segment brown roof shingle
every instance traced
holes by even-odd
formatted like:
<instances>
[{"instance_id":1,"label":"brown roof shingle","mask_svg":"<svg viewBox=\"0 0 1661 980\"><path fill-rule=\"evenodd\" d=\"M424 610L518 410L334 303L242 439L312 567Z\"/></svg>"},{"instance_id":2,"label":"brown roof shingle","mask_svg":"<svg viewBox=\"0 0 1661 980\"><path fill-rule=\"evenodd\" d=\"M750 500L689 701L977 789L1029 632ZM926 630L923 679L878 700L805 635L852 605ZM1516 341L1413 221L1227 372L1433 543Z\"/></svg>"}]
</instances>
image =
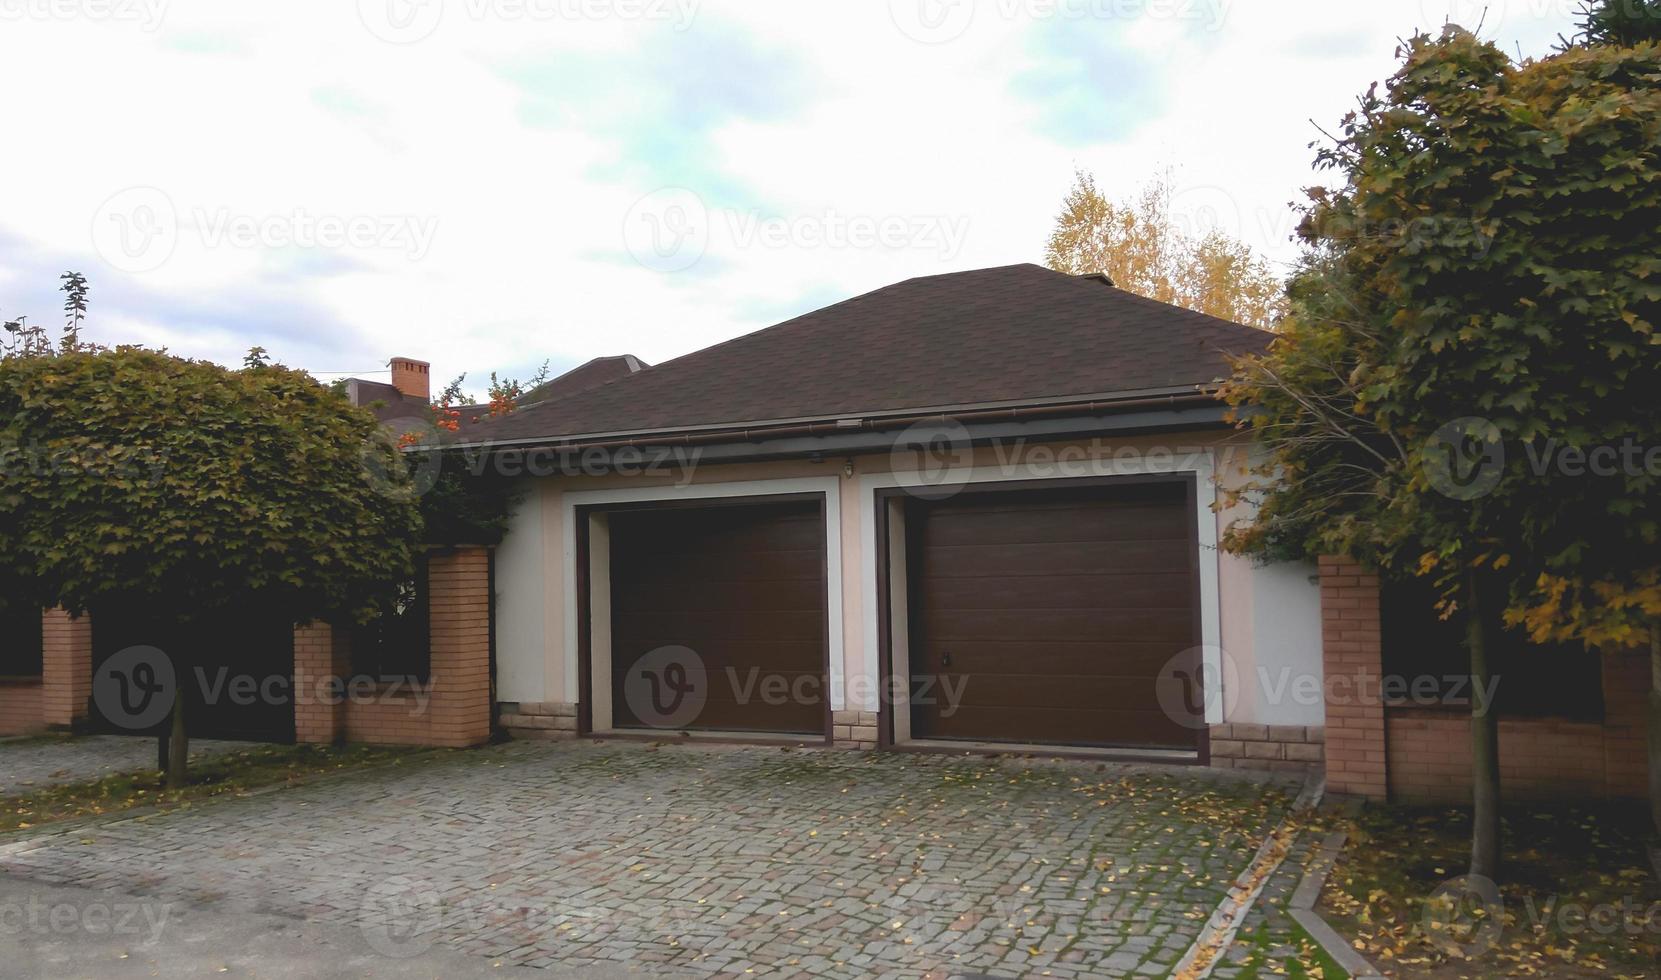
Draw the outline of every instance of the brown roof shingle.
<instances>
[{"instance_id":1,"label":"brown roof shingle","mask_svg":"<svg viewBox=\"0 0 1661 980\"><path fill-rule=\"evenodd\" d=\"M1207 384L1229 374L1224 354L1260 351L1273 337L1267 332L1143 298L1108 285L1100 278L1071 276L1028 264L909 279L579 392L541 402L470 429L467 441L512 441L639 433L811 419L853 418L908 410L991 404L1054 402Z\"/></svg>"}]
</instances>

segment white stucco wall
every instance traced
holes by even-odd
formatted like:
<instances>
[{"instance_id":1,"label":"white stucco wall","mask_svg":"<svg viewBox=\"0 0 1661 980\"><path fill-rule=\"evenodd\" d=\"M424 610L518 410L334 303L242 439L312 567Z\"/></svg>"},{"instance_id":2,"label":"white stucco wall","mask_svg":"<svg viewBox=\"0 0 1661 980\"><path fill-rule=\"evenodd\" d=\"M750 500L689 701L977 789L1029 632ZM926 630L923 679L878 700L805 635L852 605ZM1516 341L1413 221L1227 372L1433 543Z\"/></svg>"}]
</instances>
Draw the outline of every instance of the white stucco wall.
<instances>
[{"instance_id":1,"label":"white stucco wall","mask_svg":"<svg viewBox=\"0 0 1661 980\"><path fill-rule=\"evenodd\" d=\"M828 489L834 520L829 606L833 622L833 681L864 678L847 699L847 684L835 684L832 707L874 710L878 672L871 646L875 641L875 554L870 499L876 486L894 486L889 454L855 458L853 475L845 475L843 459L698 467L689 482L675 477L547 477L516 510L496 563L498 684L502 701L577 701L573 598L565 593L575 555L571 538L573 505L615 499L720 495L727 489L749 493ZM1208 700L1208 721L1317 726L1323 722L1319 701L1305 705L1288 696L1275 698L1261 680L1266 675L1276 683L1282 675L1320 677L1320 621L1318 588L1308 580L1314 569L1301 566L1257 567L1247 560L1220 553L1215 544L1234 512L1213 513L1214 475L1225 481L1239 476L1229 468L1238 456L1216 435L1176 435L1087 444L1084 455L1102 465L1088 475L1171 469L1171 463L1125 463L1125 451L1204 445L1202 462L1174 454L1201 474L1200 511L1203 628L1210 679L1229 678L1231 690ZM974 479L1043 479L1046 471L1024 466L1011 469L1007 458L990 449L977 453L972 467Z\"/></svg>"}]
</instances>

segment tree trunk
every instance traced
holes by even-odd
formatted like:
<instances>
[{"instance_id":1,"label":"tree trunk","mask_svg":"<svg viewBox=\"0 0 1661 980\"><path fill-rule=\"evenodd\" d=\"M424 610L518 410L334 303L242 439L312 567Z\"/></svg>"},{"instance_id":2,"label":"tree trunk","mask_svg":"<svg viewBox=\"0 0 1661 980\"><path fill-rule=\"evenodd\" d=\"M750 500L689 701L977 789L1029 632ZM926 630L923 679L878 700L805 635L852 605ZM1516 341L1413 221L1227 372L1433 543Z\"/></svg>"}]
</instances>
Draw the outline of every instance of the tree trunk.
<instances>
[{"instance_id":1,"label":"tree trunk","mask_svg":"<svg viewBox=\"0 0 1661 980\"><path fill-rule=\"evenodd\" d=\"M1501 839L1499 742L1498 716L1489 699L1491 679L1491 627L1478 571L1467 571L1467 637L1471 667L1472 701L1471 736L1473 807L1472 846L1469 874L1496 880L1499 871Z\"/></svg>"},{"instance_id":2,"label":"tree trunk","mask_svg":"<svg viewBox=\"0 0 1661 980\"><path fill-rule=\"evenodd\" d=\"M188 741L185 725L185 712L183 691L181 689L175 696L172 714L171 732L167 741L168 750L166 769L167 774L166 783L169 789L176 790L185 787L188 777Z\"/></svg>"},{"instance_id":3,"label":"tree trunk","mask_svg":"<svg viewBox=\"0 0 1661 980\"><path fill-rule=\"evenodd\" d=\"M1652 821L1657 834L1661 834L1661 621L1652 621L1650 628L1650 649L1652 684L1649 696L1648 742L1648 762L1649 792Z\"/></svg>"}]
</instances>

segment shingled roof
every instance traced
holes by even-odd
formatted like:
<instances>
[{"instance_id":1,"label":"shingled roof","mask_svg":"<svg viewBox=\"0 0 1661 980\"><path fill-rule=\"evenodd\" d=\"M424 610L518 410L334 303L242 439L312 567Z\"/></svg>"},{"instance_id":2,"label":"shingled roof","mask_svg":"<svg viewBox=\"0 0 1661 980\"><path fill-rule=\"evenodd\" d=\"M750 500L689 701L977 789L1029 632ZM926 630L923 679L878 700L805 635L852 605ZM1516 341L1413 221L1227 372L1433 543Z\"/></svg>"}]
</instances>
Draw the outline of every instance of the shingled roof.
<instances>
[{"instance_id":1,"label":"shingled roof","mask_svg":"<svg viewBox=\"0 0 1661 980\"><path fill-rule=\"evenodd\" d=\"M1230 373L1224 355L1262 351L1273 334L1137 296L1111 286L1101 277L1076 277L1025 264L906 280L573 394L552 398L469 429L467 441L522 442L890 415L908 410L936 411L987 405L1048 404L1187 389L1215 382Z\"/></svg>"}]
</instances>

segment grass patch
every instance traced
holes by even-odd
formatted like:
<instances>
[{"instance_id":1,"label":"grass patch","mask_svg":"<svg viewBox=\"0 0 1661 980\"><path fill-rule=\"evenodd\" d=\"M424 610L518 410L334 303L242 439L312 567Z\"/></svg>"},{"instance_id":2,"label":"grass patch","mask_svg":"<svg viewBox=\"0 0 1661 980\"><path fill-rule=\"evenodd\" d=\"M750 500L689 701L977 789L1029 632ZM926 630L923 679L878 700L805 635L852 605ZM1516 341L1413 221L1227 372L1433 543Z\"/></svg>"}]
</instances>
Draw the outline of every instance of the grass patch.
<instances>
[{"instance_id":1,"label":"grass patch","mask_svg":"<svg viewBox=\"0 0 1661 980\"><path fill-rule=\"evenodd\" d=\"M362 746L252 745L244 751L216 752L191 761L189 785L176 791L166 789L161 773L151 769L112 775L96 781L52 786L0 798L0 833L25 830L59 821L115 813L138 807L157 806L170 809L220 797L243 795L251 790L278 785L295 785L336 771L373 766L398 765L404 761L444 754L435 750Z\"/></svg>"},{"instance_id":2,"label":"grass patch","mask_svg":"<svg viewBox=\"0 0 1661 980\"><path fill-rule=\"evenodd\" d=\"M1287 977L1296 980L1348 980L1349 974L1334 960L1326 952L1305 929L1294 921L1288 921L1286 934L1279 942L1272 936L1267 926L1261 926L1245 937L1252 947L1238 974L1238 980L1263 980L1268 977ZM1291 946L1299 951L1296 959L1283 959L1273 954L1277 946Z\"/></svg>"},{"instance_id":3,"label":"grass patch","mask_svg":"<svg viewBox=\"0 0 1661 980\"><path fill-rule=\"evenodd\" d=\"M1550 805L1508 807L1505 811L1502 879L1498 884L1503 907L1494 921L1474 899L1456 910L1446 901L1429 904L1440 885L1465 873L1469 858L1470 814L1463 809L1370 806L1354 819L1346 847L1323 895L1323 912L1339 932L1355 940L1374 965L1394 976L1436 978L1503 976L1596 977L1654 977L1661 958L1661 894L1648 864L1644 845L1651 834L1643 804L1611 802L1576 806ZM1492 944L1479 943L1482 928L1498 920L1499 930ZM1475 955L1468 959L1446 947L1454 943L1470 945Z\"/></svg>"}]
</instances>

